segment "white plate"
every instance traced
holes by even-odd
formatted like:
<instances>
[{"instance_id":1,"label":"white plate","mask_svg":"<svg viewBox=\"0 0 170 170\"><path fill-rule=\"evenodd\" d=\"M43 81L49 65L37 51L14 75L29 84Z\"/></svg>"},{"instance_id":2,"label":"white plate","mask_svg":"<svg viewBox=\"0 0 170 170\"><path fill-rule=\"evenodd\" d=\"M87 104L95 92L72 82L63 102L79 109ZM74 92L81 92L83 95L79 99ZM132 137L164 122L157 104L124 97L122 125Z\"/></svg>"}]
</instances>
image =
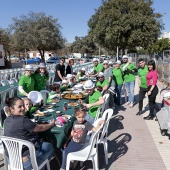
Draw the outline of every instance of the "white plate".
<instances>
[{"instance_id":1,"label":"white plate","mask_svg":"<svg viewBox=\"0 0 170 170\"><path fill-rule=\"evenodd\" d=\"M63 127L65 126L55 125L58 127Z\"/></svg>"}]
</instances>

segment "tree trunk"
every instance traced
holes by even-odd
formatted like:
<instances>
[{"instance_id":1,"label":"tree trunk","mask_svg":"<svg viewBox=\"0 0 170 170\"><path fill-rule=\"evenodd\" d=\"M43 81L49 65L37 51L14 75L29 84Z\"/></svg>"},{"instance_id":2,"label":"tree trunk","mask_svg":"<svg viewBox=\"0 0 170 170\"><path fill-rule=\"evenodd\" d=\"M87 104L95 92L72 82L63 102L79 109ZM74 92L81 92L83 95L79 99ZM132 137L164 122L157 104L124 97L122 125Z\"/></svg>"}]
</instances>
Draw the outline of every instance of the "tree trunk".
<instances>
[{"instance_id":1,"label":"tree trunk","mask_svg":"<svg viewBox=\"0 0 170 170\"><path fill-rule=\"evenodd\" d=\"M42 50L38 48L37 48L41 56L41 62L45 62L44 53L44 49Z\"/></svg>"}]
</instances>

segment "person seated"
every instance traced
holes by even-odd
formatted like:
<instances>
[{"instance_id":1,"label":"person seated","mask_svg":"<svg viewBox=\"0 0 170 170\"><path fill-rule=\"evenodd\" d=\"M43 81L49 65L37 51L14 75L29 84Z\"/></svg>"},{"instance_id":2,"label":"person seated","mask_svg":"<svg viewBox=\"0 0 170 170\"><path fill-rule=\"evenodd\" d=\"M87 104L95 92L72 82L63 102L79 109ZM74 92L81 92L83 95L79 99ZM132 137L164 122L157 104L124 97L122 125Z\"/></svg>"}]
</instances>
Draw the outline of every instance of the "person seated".
<instances>
[{"instance_id":1,"label":"person seated","mask_svg":"<svg viewBox=\"0 0 170 170\"><path fill-rule=\"evenodd\" d=\"M53 99L57 97L60 97L60 84L58 83L54 83L52 87L52 91L50 92L47 100L47 104L50 103L51 99Z\"/></svg>"},{"instance_id":2,"label":"person seated","mask_svg":"<svg viewBox=\"0 0 170 170\"><path fill-rule=\"evenodd\" d=\"M52 157L54 153L54 149L52 144L50 143L44 142L40 142L39 139L37 131L38 132L42 132L47 130L55 126L55 124L54 120L52 120L47 124L37 124L31 121L28 117L24 116L25 109L24 105L24 101L21 98L17 97L12 97L14 98L10 98L8 102L8 106L10 110L10 115L5 119L4 126L4 136L15 138L28 141L34 144L35 147L36 159L39 166L44 160L48 159L49 161ZM22 161L23 159L23 168L26 169L32 169L32 166L29 154L29 152L28 148L23 146ZM41 169L45 169L45 165L44 167Z\"/></svg>"},{"instance_id":3,"label":"person seated","mask_svg":"<svg viewBox=\"0 0 170 170\"><path fill-rule=\"evenodd\" d=\"M66 91L69 87L68 81L66 80L62 80L60 91L62 92Z\"/></svg>"},{"instance_id":4,"label":"person seated","mask_svg":"<svg viewBox=\"0 0 170 170\"><path fill-rule=\"evenodd\" d=\"M65 170L66 168L67 155L71 152L73 152L80 151L83 147L86 141L86 137L88 132L89 131L93 130L92 131L96 132L104 122L104 120L99 121L99 122L95 128L90 122L89 122L85 120L86 114L86 109L80 107L75 109L75 113L74 115L76 119L74 122L72 130L70 136L69 135L68 140L64 145L64 149L62 153L62 165L60 170Z\"/></svg>"},{"instance_id":5,"label":"person seated","mask_svg":"<svg viewBox=\"0 0 170 170\"><path fill-rule=\"evenodd\" d=\"M70 88L72 88L75 84L75 82L73 82L73 75L71 74L67 74L66 79Z\"/></svg>"},{"instance_id":6,"label":"person seated","mask_svg":"<svg viewBox=\"0 0 170 170\"><path fill-rule=\"evenodd\" d=\"M24 101L25 112L24 113L24 115L31 119L34 117L32 116L33 110L34 110L34 107L32 108L33 104L32 104L32 101L30 99L25 97L25 98L22 98L23 101ZM31 109L32 108L32 109Z\"/></svg>"},{"instance_id":7,"label":"person seated","mask_svg":"<svg viewBox=\"0 0 170 170\"><path fill-rule=\"evenodd\" d=\"M96 86L101 86L103 89L102 94L103 94L108 90L109 86L109 83L106 79L105 81L104 74L105 73L101 72L98 74L98 80Z\"/></svg>"},{"instance_id":8,"label":"person seated","mask_svg":"<svg viewBox=\"0 0 170 170\"><path fill-rule=\"evenodd\" d=\"M85 68L83 66L80 71L79 73L78 71L77 78L79 82L81 81L81 77L85 77L86 75Z\"/></svg>"},{"instance_id":9,"label":"person seated","mask_svg":"<svg viewBox=\"0 0 170 170\"><path fill-rule=\"evenodd\" d=\"M87 90L88 94L88 95L84 101L83 102L80 98L79 101L79 103L86 107L88 110L88 114L86 116L86 120L93 124L94 120L96 116L97 111L100 106L100 105L104 104L104 100L101 93L99 91L95 91L94 89L95 87L94 83L90 80L88 80L85 82L84 89Z\"/></svg>"}]
</instances>

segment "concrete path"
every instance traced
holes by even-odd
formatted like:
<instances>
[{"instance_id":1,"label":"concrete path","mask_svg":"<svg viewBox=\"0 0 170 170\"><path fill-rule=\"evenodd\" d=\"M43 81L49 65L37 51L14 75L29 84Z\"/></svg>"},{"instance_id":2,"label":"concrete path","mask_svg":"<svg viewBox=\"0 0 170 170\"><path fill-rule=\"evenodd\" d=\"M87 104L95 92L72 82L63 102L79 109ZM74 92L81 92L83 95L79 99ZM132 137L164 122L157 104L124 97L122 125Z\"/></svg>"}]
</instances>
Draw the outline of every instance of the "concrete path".
<instances>
[{"instance_id":1,"label":"concrete path","mask_svg":"<svg viewBox=\"0 0 170 170\"><path fill-rule=\"evenodd\" d=\"M121 107L116 107L115 112L114 111L115 116L110 122L108 138L108 143L109 147L108 150L109 164L105 165L104 157L103 148L104 147L100 146L99 151L99 167L103 170L105 169L114 170L170 170L170 142L168 136L161 136L159 128L158 122L153 120L149 120L145 121L142 117L148 115L149 111L148 112L147 101L148 103L147 96L144 100L144 107L145 113L140 116L135 116L138 111L138 104L135 104L133 108L129 108L129 106L122 105ZM92 164L90 161L86 161L82 168L78 165L75 170L83 170L92 169ZM55 170L59 169L59 167L54 160L51 164L51 169ZM138 101L137 87L135 89L135 101ZM5 169L1 165L4 161L0 161L0 169ZM160 104L160 96L158 95L157 100ZM161 84L159 84L159 87L162 88Z\"/></svg>"}]
</instances>

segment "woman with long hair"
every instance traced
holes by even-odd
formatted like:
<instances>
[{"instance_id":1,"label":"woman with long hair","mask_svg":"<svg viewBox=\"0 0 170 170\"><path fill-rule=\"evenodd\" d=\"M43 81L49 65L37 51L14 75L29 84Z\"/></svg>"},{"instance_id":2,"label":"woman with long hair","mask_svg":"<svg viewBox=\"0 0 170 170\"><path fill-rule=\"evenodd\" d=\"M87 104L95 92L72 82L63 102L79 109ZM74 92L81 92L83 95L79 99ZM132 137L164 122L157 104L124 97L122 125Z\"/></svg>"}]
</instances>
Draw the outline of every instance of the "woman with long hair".
<instances>
[{"instance_id":1,"label":"woman with long hair","mask_svg":"<svg viewBox=\"0 0 170 170\"><path fill-rule=\"evenodd\" d=\"M150 112L148 116L144 117L145 120L153 120L154 116L154 109L158 112L160 109L156 103L155 100L156 102L156 97L158 93L157 81L158 79L158 74L156 70L155 62L154 60L150 60L148 63L148 71L149 71L147 75L146 75L148 90L147 95L148 93L149 105Z\"/></svg>"}]
</instances>

